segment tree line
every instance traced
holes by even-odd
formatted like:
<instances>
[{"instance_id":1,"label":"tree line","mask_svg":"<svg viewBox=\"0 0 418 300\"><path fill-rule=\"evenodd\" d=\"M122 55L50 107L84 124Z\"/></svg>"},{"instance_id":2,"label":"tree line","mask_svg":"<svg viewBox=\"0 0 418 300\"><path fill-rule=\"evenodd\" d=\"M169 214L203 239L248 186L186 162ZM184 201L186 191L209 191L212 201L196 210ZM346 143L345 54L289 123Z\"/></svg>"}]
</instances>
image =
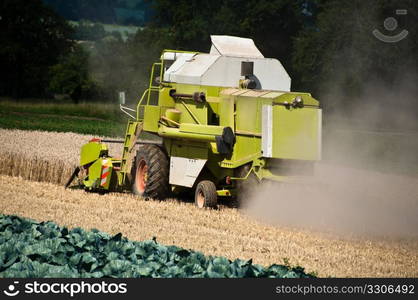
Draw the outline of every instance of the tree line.
<instances>
[{"instance_id":1,"label":"tree line","mask_svg":"<svg viewBox=\"0 0 418 300\"><path fill-rule=\"evenodd\" d=\"M85 19L95 22L110 24L116 23L124 25L132 25L143 26L151 19L153 11L150 6L150 1L145 0L43 0L43 2L53 8L58 13L65 18L69 20L77 21Z\"/></svg>"},{"instance_id":2,"label":"tree line","mask_svg":"<svg viewBox=\"0 0 418 300\"><path fill-rule=\"evenodd\" d=\"M279 59L292 77L292 90L308 91L321 100L326 109L357 106L371 87L383 87L395 92L389 97L374 97L386 105L394 98L401 98L405 91L416 95L417 63L417 47L416 30L417 2L412 0L391 1L329 0L215 0L211 1L161 0L147 1L153 11L153 18L145 27L124 41L116 34L104 34L100 26L88 34L90 42L77 41L84 33L78 31L52 9L40 0L0 0L0 63L0 96L25 97L50 97L55 93L69 94L75 102L81 99L115 99L117 90L125 90L132 99L136 98L147 85L151 63L158 59L162 49L166 48L207 52L210 47L210 34L233 35L252 38L265 56ZM406 38L396 43L386 43L374 37L372 33L375 28L388 35L393 35L405 28L409 33ZM397 30L391 32L383 26L391 15L396 20ZM410 99L398 100L398 105L416 108ZM395 15L396 9L407 9L407 15Z\"/></svg>"}]
</instances>

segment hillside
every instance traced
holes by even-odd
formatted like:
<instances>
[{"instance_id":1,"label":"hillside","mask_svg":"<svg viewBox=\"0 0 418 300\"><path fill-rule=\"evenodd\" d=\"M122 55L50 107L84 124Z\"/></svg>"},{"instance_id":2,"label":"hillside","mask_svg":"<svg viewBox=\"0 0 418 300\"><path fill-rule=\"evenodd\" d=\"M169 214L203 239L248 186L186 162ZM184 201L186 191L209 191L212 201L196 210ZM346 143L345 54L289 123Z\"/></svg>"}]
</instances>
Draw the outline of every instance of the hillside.
<instances>
[{"instance_id":1,"label":"hillside","mask_svg":"<svg viewBox=\"0 0 418 300\"><path fill-rule=\"evenodd\" d=\"M87 20L108 24L131 25L142 26L147 23L150 19L152 12L150 1L138 0L119 0L117 1L107 0L43 0L44 3L50 6L63 17L71 21Z\"/></svg>"}]
</instances>

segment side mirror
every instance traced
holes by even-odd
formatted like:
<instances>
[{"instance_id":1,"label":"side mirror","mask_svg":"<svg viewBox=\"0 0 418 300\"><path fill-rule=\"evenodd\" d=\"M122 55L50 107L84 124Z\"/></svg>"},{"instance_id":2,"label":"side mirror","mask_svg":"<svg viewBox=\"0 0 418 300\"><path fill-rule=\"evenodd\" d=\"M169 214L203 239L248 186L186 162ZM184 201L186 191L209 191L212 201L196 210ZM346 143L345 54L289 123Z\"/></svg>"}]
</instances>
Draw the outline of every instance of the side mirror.
<instances>
[{"instance_id":1,"label":"side mirror","mask_svg":"<svg viewBox=\"0 0 418 300\"><path fill-rule=\"evenodd\" d=\"M122 91L120 92L119 93L119 102L121 105L125 105L125 93L126 92Z\"/></svg>"}]
</instances>

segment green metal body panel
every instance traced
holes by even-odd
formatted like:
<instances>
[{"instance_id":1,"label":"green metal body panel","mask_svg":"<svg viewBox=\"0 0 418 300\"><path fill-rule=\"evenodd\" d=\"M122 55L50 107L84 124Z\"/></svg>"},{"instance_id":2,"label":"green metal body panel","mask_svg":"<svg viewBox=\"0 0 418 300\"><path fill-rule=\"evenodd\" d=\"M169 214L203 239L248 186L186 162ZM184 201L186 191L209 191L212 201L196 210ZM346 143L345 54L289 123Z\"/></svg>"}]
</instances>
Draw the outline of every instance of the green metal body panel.
<instances>
[{"instance_id":1,"label":"green metal body panel","mask_svg":"<svg viewBox=\"0 0 418 300\"><path fill-rule=\"evenodd\" d=\"M260 142L261 139L256 137L241 136L237 135L236 139L236 143L234 147L234 151L230 159L226 159L221 162L221 166L227 168L236 168L249 162L254 160L256 158L261 157Z\"/></svg>"},{"instance_id":2,"label":"green metal body panel","mask_svg":"<svg viewBox=\"0 0 418 300\"><path fill-rule=\"evenodd\" d=\"M220 97L219 110L219 121L221 126L235 128L234 106L234 99L230 96L222 96Z\"/></svg>"},{"instance_id":3,"label":"green metal body panel","mask_svg":"<svg viewBox=\"0 0 418 300\"><path fill-rule=\"evenodd\" d=\"M181 111L180 123L187 123L204 124L208 124L208 108L206 104L200 103L196 104L193 100L186 99L188 100L179 100L179 103L176 103L175 108Z\"/></svg>"},{"instance_id":4,"label":"green metal body panel","mask_svg":"<svg viewBox=\"0 0 418 300\"><path fill-rule=\"evenodd\" d=\"M88 178L83 181L84 186L90 189L101 190L108 190L110 186L113 171L113 167L112 163L110 159L102 158L98 158L89 168Z\"/></svg>"},{"instance_id":5,"label":"green metal body panel","mask_svg":"<svg viewBox=\"0 0 418 300\"><path fill-rule=\"evenodd\" d=\"M236 125L235 127L236 131L243 131L255 133L260 134L261 132L261 128L260 105L262 102L252 97L237 97L235 102L236 110Z\"/></svg>"},{"instance_id":6,"label":"green metal body panel","mask_svg":"<svg viewBox=\"0 0 418 300\"><path fill-rule=\"evenodd\" d=\"M309 108L290 110L287 109L283 106L273 106L273 130L274 134L273 141L273 157L277 158L288 159L316 160L320 158L321 152L320 154L319 132L316 126L310 126L313 124L318 124L320 121L319 109Z\"/></svg>"},{"instance_id":7,"label":"green metal body panel","mask_svg":"<svg viewBox=\"0 0 418 300\"><path fill-rule=\"evenodd\" d=\"M206 166L216 178L231 176L231 172L223 169L234 169L250 162L255 166L257 161L269 160L264 158L261 150L262 146L262 105L273 105L273 154L271 158L306 160L320 160L320 125L319 102L307 93L231 89L182 84L171 84L170 87L162 87L159 92L159 102L155 105L144 105L144 130L157 133L166 140L173 139L176 143L169 143L171 147L165 146L167 153L171 156L203 158L207 160ZM221 135L224 127L230 127L237 138L231 155L219 155L216 148L215 137ZM174 90L178 93L185 94L192 94L196 92L203 92L206 96L206 103L197 103L192 99L176 99L170 96L169 90ZM171 122L164 124L161 120L167 109L175 109L181 112L177 127ZM298 96L302 98L304 103L308 107L298 108L286 108L283 104L292 102ZM258 172L258 177L282 178L268 173ZM185 143L186 141L203 142L198 148ZM185 150L180 150L173 146L178 142ZM206 148L206 157L202 157L201 148Z\"/></svg>"},{"instance_id":8,"label":"green metal body panel","mask_svg":"<svg viewBox=\"0 0 418 300\"><path fill-rule=\"evenodd\" d=\"M222 132L224 128L223 126L209 125L202 125L186 123L181 123L179 127L180 132L187 133L192 133L217 136L215 135L222 135Z\"/></svg>"},{"instance_id":9,"label":"green metal body panel","mask_svg":"<svg viewBox=\"0 0 418 300\"><path fill-rule=\"evenodd\" d=\"M158 132L158 119L159 121L161 114L162 116L162 111L160 106L153 106L147 105L149 106L145 106L145 111L144 113L146 117L144 119L143 125L143 129L146 131L154 132Z\"/></svg>"},{"instance_id":10,"label":"green metal body panel","mask_svg":"<svg viewBox=\"0 0 418 300\"><path fill-rule=\"evenodd\" d=\"M164 87L160 89L159 94L159 106L162 107L167 107L171 108L175 106L175 102L173 98L169 95L169 93L172 88L171 88Z\"/></svg>"},{"instance_id":11,"label":"green metal body panel","mask_svg":"<svg viewBox=\"0 0 418 300\"><path fill-rule=\"evenodd\" d=\"M193 132L185 132L178 128L173 128L165 126L160 126L160 128L158 132L159 135L163 137L176 139L191 140L199 141L214 142L216 137L215 135L208 134L204 133L202 128L201 133Z\"/></svg>"},{"instance_id":12,"label":"green metal body panel","mask_svg":"<svg viewBox=\"0 0 418 300\"><path fill-rule=\"evenodd\" d=\"M97 142L91 142L82 146L81 150L80 159L80 166L83 166L91 163L98 159L101 156L107 155L108 153L108 149L107 145Z\"/></svg>"},{"instance_id":13,"label":"green metal body panel","mask_svg":"<svg viewBox=\"0 0 418 300\"><path fill-rule=\"evenodd\" d=\"M220 197L228 197L233 196L233 192L231 190L225 189L219 189L221 190L217 190L217 195Z\"/></svg>"},{"instance_id":14,"label":"green metal body panel","mask_svg":"<svg viewBox=\"0 0 418 300\"><path fill-rule=\"evenodd\" d=\"M88 177L83 182L84 186L89 189L95 189L99 188L100 184L101 171L102 167L102 159L99 158L89 167L88 172Z\"/></svg>"},{"instance_id":15,"label":"green metal body panel","mask_svg":"<svg viewBox=\"0 0 418 300\"><path fill-rule=\"evenodd\" d=\"M102 152L98 152L97 149L101 147L107 149L106 145L102 144L98 142L90 142L82 146L83 151L81 157L81 161L88 161L83 155L87 155L89 163L92 164L88 168L88 173L83 180L83 184L86 189L93 190L99 190L103 191L110 190L117 190L117 180L118 172L114 169L120 165L120 160L114 159L106 155ZM98 155L94 159L93 157L94 153ZM90 160L95 159L92 161Z\"/></svg>"},{"instance_id":16,"label":"green metal body panel","mask_svg":"<svg viewBox=\"0 0 418 300\"><path fill-rule=\"evenodd\" d=\"M159 86L153 85L155 75L164 78L164 60L153 65L149 86L138 102L136 120L129 122L126 131L122 158L119 162L110 158L109 163L120 167L112 168L111 179L108 184L99 188L108 189L129 189L132 163L132 150L141 130L156 134L163 138L162 146L169 157L175 157L206 160L202 174L211 178L217 186L219 196L229 196L234 194L234 184L225 184L225 178L230 177L234 181L247 179L234 177L237 168L246 164L251 164L251 170L260 180L266 178L285 182L287 176L269 168L268 162L275 159L316 161L321 157L321 112L318 101L307 93L254 90L162 82ZM107 156L107 147L100 143L88 143L82 147L80 165L92 164L89 169L89 176L85 183L87 187L97 188L97 183L100 179L103 162L101 157ZM263 125L266 121L262 108L266 106L271 107L271 155L267 157L263 151ZM232 152L225 154L219 154L217 141L223 134L226 127L231 128L235 138ZM204 94L204 101L195 101L194 93ZM293 105L298 98L304 102L301 106ZM173 185L172 190L178 189Z\"/></svg>"},{"instance_id":17,"label":"green metal body panel","mask_svg":"<svg viewBox=\"0 0 418 300\"><path fill-rule=\"evenodd\" d=\"M177 141L172 143L170 151L171 156L182 157L193 159L207 159L208 155L208 150L209 150L206 143L194 143L190 141L186 142Z\"/></svg>"}]
</instances>

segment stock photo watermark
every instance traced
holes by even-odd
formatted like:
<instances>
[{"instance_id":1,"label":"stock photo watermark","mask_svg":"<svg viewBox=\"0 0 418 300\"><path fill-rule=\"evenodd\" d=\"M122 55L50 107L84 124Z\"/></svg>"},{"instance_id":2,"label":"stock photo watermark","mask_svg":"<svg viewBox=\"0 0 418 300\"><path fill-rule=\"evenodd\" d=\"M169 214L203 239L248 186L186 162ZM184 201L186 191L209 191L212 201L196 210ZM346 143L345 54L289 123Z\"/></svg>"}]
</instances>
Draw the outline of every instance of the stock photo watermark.
<instances>
[{"instance_id":1,"label":"stock photo watermark","mask_svg":"<svg viewBox=\"0 0 418 300\"><path fill-rule=\"evenodd\" d=\"M108 283L104 281L97 283L84 282L86 281L68 283L58 282L48 283L50 282L39 282L35 280L34 282L28 282L24 284L19 284L19 281L15 281L7 286L7 289L3 290L4 295L11 297L15 297L21 293L26 294L63 294L72 297L78 294L127 294L127 283Z\"/></svg>"},{"instance_id":2,"label":"stock photo watermark","mask_svg":"<svg viewBox=\"0 0 418 300\"><path fill-rule=\"evenodd\" d=\"M402 29L398 34L392 35L388 35L383 33L379 30L375 28L372 32L375 37L381 41L387 43L396 43L406 38L409 32L405 29ZM396 18L392 17L389 17L384 20L383 25L386 31L390 32L394 32L398 27L398 22ZM407 10L405 9L397 9L395 13L399 16L406 16L407 14Z\"/></svg>"}]
</instances>

